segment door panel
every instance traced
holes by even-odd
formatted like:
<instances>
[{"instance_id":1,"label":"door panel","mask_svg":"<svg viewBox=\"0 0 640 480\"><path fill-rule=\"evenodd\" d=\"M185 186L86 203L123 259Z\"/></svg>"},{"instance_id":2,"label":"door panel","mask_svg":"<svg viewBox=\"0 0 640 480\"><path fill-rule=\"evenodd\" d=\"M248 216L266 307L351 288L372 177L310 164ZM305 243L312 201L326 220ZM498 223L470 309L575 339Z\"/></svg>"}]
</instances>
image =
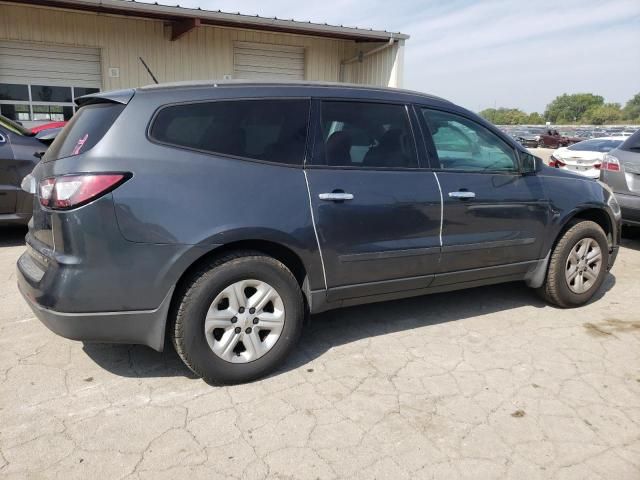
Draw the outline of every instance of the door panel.
<instances>
[{"instance_id":1,"label":"door panel","mask_svg":"<svg viewBox=\"0 0 640 480\"><path fill-rule=\"evenodd\" d=\"M421 108L419 116L430 152L435 156L437 175L442 190L443 202L442 252L439 272L458 272L474 270L473 277L484 277L500 276L504 268L498 269L494 267L532 261L540 258L543 239L549 213L548 203L539 178L532 174L521 175L519 156L511 145L488 127L467 116L451 112ZM447 275L447 281L465 281L465 276Z\"/></svg>"},{"instance_id":2,"label":"door panel","mask_svg":"<svg viewBox=\"0 0 640 480\"><path fill-rule=\"evenodd\" d=\"M403 171L317 169L311 168L307 172L312 205L329 288L357 284L429 275L437 271L440 249L439 239L441 207L438 186L433 173L419 170ZM351 194L353 199L340 201L321 200L319 195L336 191ZM417 282L421 286L428 286L429 278ZM338 296L348 296L350 292L343 290Z\"/></svg>"},{"instance_id":3,"label":"door panel","mask_svg":"<svg viewBox=\"0 0 640 480\"><path fill-rule=\"evenodd\" d=\"M539 259L548 215L548 207L539 178L534 175L506 174L461 173L440 171L437 175L443 192L444 206L444 216L442 238L443 244L441 272L481 268ZM476 195L472 198L455 198L448 194L461 191L471 192Z\"/></svg>"},{"instance_id":4,"label":"door panel","mask_svg":"<svg viewBox=\"0 0 640 480\"><path fill-rule=\"evenodd\" d=\"M440 250L441 198L435 174L419 169L418 150L409 111L403 104L324 100L315 102L315 130L316 138L313 155L313 167L308 167L306 172L316 227L325 266L329 301L428 287L438 266Z\"/></svg>"}]
</instances>

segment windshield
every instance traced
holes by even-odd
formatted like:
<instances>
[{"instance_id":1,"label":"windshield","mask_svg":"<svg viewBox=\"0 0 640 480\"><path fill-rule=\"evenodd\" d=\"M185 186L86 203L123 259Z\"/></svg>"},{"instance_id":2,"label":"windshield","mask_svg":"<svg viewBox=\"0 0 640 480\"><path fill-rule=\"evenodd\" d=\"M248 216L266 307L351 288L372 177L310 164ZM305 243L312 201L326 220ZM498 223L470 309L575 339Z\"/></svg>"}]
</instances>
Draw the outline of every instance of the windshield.
<instances>
[{"instance_id":1,"label":"windshield","mask_svg":"<svg viewBox=\"0 0 640 480\"><path fill-rule=\"evenodd\" d=\"M31 132L19 124L4 116L0 114L0 126L1 126L12 132L22 136L34 136Z\"/></svg>"},{"instance_id":2,"label":"windshield","mask_svg":"<svg viewBox=\"0 0 640 480\"><path fill-rule=\"evenodd\" d=\"M583 141L572 145L566 148L569 150L576 151L590 151L597 152L606 153L615 148L619 146L624 140L600 139L590 139L592 140Z\"/></svg>"}]
</instances>

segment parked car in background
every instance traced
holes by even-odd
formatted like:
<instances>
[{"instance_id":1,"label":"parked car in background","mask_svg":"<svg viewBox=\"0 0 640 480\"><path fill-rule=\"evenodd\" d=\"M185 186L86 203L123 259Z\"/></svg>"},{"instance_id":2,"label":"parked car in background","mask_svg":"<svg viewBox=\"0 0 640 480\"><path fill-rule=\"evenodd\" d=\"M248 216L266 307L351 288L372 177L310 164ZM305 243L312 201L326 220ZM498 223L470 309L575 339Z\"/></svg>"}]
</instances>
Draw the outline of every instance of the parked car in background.
<instances>
[{"instance_id":1,"label":"parked car in background","mask_svg":"<svg viewBox=\"0 0 640 480\"><path fill-rule=\"evenodd\" d=\"M519 143L525 147L530 148L537 148L539 141L539 134L524 130L525 131L515 131L511 132L511 136L515 138Z\"/></svg>"},{"instance_id":2,"label":"parked car in background","mask_svg":"<svg viewBox=\"0 0 640 480\"><path fill-rule=\"evenodd\" d=\"M605 154L624 143L625 137L601 137L601 138L585 140L566 147L562 147L556 150L551 154L549 166L557 168L564 169L592 178L599 178L600 174L600 170Z\"/></svg>"},{"instance_id":3,"label":"parked car in background","mask_svg":"<svg viewBox=\"0 0 640 480\"><path fill-rule=\"evenodd\" d=\"M67 122L65 121L59 121L55 122L51 122L36 126L36 127L31 128L31 132L35 134L39 133L41 131L51 129L59 129L65 126Z\"/></svg>"},{"instance_id":4,"label":"parked car in background","mask_svg":"<svg viewBox=\"0 0 640 480\"><path fill-rule=\"evenodd\" d=\"M0 114L0 225L15 224L26 224L30 219L33 207L33 197L20 188L21 182L33 169L48 146L56 136L51 135L52 131L44 131L37 135L26 129L19 124L5 117Z\"/></svg>"},{"instance_id":5,"label":"parked car in background","mask_svg":"<svg viewBox=\"0 0 640 480\"><path fill-rule=\"evenodd\" d=\"M538 143L538 147L543 148L558 148L566 146L582 141L583 139L579 137L561 135L557 130L552 129L548 129L539 135Z\"/></svg>"},{"instance_id":6,"label":"parked car in background","mask_svg":"<svg viewBox=\"0 0 640 480\"><path fill-rule=\"evenodd\" d=\"M605 155L599 178L612 188L621 207L623 223L640 227L640 130L638 130L618 147Z\"/></svg>"}]
</instances>

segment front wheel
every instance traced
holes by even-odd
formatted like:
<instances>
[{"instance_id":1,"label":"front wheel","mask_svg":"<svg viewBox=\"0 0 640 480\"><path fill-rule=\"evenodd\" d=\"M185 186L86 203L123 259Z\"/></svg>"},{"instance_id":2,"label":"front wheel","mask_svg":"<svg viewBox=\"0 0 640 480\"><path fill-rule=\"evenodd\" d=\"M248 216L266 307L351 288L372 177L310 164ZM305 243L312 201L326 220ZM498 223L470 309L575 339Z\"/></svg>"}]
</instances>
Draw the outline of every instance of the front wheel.
<instances>
[{"instance_id":1,"label":"front wheel","mask_svg":"<svg viewBox=\"0 0 640 480\"><path fill-rule=\"evenodd\" d=\"M247 382L266 375L281 365L296 343L300 335L304 317L304 306L301 289L292 273L280 262L258 252L236 252L214 260L192 274L179 293L181 299L175 304L172 334L175 349L183 361L193 372L213 384L230 384Z\"/></svg>"},{"instance_id":2,"label":"front wheel","mask_svg":"<svg viewBox=\"0 0 640 480\"><path fill-rule=\"evenodd\" d=\"M550 261L545 283L538 291L545 300L560 307L567 308L580 306L588 302L601 286L607 271L609 256L607 239L604 231L599 225L591 221L579 221L573 223L564 233L554 248Z\"/></svg>"}]
</instances>

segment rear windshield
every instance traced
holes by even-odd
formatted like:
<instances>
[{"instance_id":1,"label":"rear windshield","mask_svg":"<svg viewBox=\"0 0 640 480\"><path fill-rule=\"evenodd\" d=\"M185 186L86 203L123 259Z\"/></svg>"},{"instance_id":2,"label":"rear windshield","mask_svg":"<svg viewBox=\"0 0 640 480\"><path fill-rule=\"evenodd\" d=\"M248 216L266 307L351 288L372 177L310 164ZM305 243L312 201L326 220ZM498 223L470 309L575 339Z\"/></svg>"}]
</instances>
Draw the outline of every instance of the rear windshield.
<instances>
[{"instance_id":1,"label":"rear windshield","mask_svg":"<svg viewBox=\"0 0 640 480\"><path fill-rule=\"evenodd\" d=\"M568 147L567 146L568 150L577 151L590 151L597 152L606 153L615 148L619 146L622 142L622 140L600 139L591 139L574 144Z\"/></svg>"},{"instance_id":2,"label":"rear windshield","mask_svg":"<svg viewBox=\"0 0 640 480\"><path fill-rule=\"evenodd\" d=\"M43 162L81 154L89 150L99 142L125 107L125 105L113 103L100 103L81 107L47 150Z\"/></svg>"},{"instance_id":3,"label":"rear windshield","mask_svg":"<svg viewBox=\"0 0 640 480\"><path fill-rule=\"evenodd\" d=\"M633 151L637 152L640 151L640 128L632 135L621 145L620 150Z\"/></svg>"}]
</instances>

